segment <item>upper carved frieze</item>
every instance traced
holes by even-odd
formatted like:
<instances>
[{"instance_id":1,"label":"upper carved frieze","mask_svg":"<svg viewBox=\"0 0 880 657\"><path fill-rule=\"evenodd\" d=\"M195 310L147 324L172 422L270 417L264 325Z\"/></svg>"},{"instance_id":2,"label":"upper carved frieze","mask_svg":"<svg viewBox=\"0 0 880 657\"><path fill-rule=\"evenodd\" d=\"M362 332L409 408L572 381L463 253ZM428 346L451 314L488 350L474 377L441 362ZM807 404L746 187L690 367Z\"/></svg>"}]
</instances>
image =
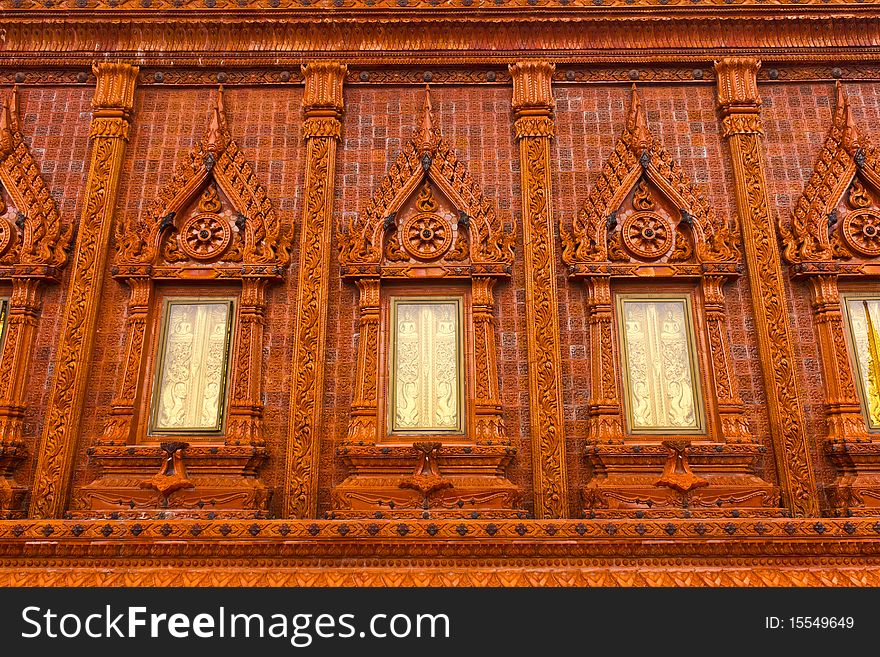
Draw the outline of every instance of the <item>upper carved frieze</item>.
<instances>
[{"instance_id":1,"label":"upper carved frieze","mask_svg":"<svg viewBox=\"0 0 880 657\"><path fill-rule=\"evenodd\" d=\"M71 239L71 227L62 225L60 214L22 134L17 87L14 87L8 100L3 100L0 106L0 194L0 265L5 265L62 267L67 262L67 248Z\"/></svg>"},{"instance_id":2,"label":"upper carved frieze","mask_svg":"<svg viewBox=\"0 0 880 657\"><path fill-rule=\"evenodd\" d=\"M839 81L836 86L836 104L831 126L806 188L796 204L789 227L779 222L779 230L784 249L783 254L788 263L830 263L836 261L862 261L880 256L880 160L876 147L857 129L845 91Z\"/></svg>"},{"instance_id":3,"label":"upper carved frieze","mask_svg":"<svg viewBox=\"0 0 880 657\"><path fill-rule=\"evenodd\" d=\"M312 11L326 9L400 10L413 9L453 9L457 11L516 8L528 8L551 7L557 10L569 8L602 10L610 6L637 7L651 7L661 10L668 7L701 5L706 6L759 6L852 5L852 0L601 0L570 0L562 6L559 0L472 0L246 0L213 0L209 3L204 0L50 0L1 0L0 5L1 9L54 10L137 9L176 9L181 10L234 9L239 11L243 8L268 9L307 8Z\"/></svg>"},{"instance_id":4,"label":"upper carved frieze","mask_svg":"<svg viewBox=\"0 0 880 657\"><path fill-rule=\"evenodd\" d=\"M431 103L430 92L426 90L425 100L418 127L404 147L372 198L351 224L340 226L338 232L340 247L339 259L345 276L372 274L408 276L427 269L449 276L476 274L508 275L513 261L513 234L505 229L492 204L483 194L438 128Z\"/></svg>"},{"instance_id":5,"label":"upper carved frieze","mask_svg":"<svg viewBox=\"0 0 880 657\"><path fill-rule=\"evenodd\" d=\"M734 263L740 259L734 229L716 215L702 194L649 130L637 91L633 84L632 99L624 130L578 216L574 221L570 233L561 226L564 261L571 266L617 263L626 264L665 263Z\"/></svg>"},{"instance_id":6,"label":"upper carved frieze","mask_svg":"<svg viewBox=\"0 0 880 657\"><path fill-rule=\"evenodd\" d=\"M217 96L206 135L178 166L171 180L165 185L147 213L129 221L122 220L117 224L116 265L126 272L143 265L169 265L168 276L179 276L188 268L211 269L219 276L237 275L245 267L251 274L278 275L289 262L290 234L277 217L272 203L229 131L221 86Z\"/></svg>"}]
</instances>

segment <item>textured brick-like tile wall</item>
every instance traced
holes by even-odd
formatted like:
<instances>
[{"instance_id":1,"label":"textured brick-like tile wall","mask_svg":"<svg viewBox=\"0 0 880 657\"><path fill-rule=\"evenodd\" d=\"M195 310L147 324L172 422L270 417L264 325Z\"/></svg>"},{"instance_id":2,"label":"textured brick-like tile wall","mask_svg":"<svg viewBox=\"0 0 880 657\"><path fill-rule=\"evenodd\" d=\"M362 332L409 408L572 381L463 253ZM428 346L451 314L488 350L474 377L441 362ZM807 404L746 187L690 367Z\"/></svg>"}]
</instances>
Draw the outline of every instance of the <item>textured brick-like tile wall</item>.
<instances>
[{"instance_id":1,"label":"textured brick-like tile wall","mask_svg":"<svg viewBox=\"0 0 880 657\"><path fill-rule=\"evenodd\" d=\"M519 451L510 470L510 478L524 489L526 503L531 509L531 479L527 367L518 150L513 138L509 86L445 86L432 88L432 101L439 126L487 197L494 201L501 220L515 224L517 258L512 279L496 286L496 312L501 394L507 429ZM350 222L371 197L408 138L412 137L424 98L424 90L416 86L386 87L353 85L345 89L346 113L338 160L334 216L337 222ZM357 356L357 298L355 286L341 281L335 244L331 274L327 383L325 394L326 419L320 466L319 511L329 510L330 489L345 479L345 468L335 459L335 447L345 437Z\"/></svg>"},{"instance_id":2,"label":"textured brick-like tile wall","mask_svg":"<svg viewBox=\"0 0 880 657\"><path fill-rule=\"evenodd\" d=\"M19 99L23 133L65 224L75 227L82 205L85 180L88 166L88 136L91 108L92 88L82 87L19 87ZM36 449L42 431L51 378L70 270L69 265L62 274L61 283L43 287L42 307L37 327L30 368L26 377L26 412L23 427L23 434L29 458L16 474L17 480L29 486L33 477ZM9 87L0 90L2 97L8 97Z\"/></svg>"},{"instance_id":3,"label":"textured brick-like tile wall","mask_svg":"<svg viewBox=\"0 0 880 657\"><path fill-rule=\"evenodd\" d=\"M592 85L556 83L554 89L557 105L557 137L554 143L554 214L568 228L590 191L624 127L631 97L630 85ZM727 153L721 139L713 85L708 83L667 85L640 85L638 90L649 128L707 198L720 217L730 220L735 216L734 186ZM583 284L568 281L560 259L559 285L565 406L570 482L574 492L588 481L590 474L583 458L590 384L590 347ZM755 338L748 281L744 277L724 287L735 377L746 408L749 424L755 436L769 445L767 413ZM776 476L769 458L764 465L765 475L772 480ZM572 513L578 513L579 496L572 494Z\"/></svg>"},{"instance_id":4,"label":"textured brick-like tile wall","mask_svg":"<svg viewBox=\"0 0 880 657\"><path fill-rule=\"evenodd\" d=\"M760 91L763 101L763 114L766 137L767 174L772 210L783 223L788 224L794 207L808 182L830 127L835 103L835 86L830 83L779 83L762 85ZM824 416L824 389L822 379L821 363L812 311L808 284L787 277L791 317L795 338L795 351L800 390L806 413L807 434L811 439L817 482L820 486L830 483L834 475L832 466L819 450L818 442L827 432ZM844 85L856 124L863 135L876 139L876 127L880 121L880 83L848 83ZM863 290L872 289L869 283L861 283Z\"/></svg>"},{"instance_id":5,"label":"textured brick-like tile wall","mask_svg":"<svg viewBox=\"0 0 880 657\"><path fill-rule=\"evenodd\" d=\"M216 94L215 88L153 88L138 89L132 138L127 151L122 175L117 216L134 217L149 211L150 205L170 179L177 165L205 134ZM225 88L224 99L231 134L245 154L272 202L280 222L298 227L301 209L299 194L303 181L302 161L304 154L301 126L301 85L283 87ZM295 313L298 251L296 247L297 231L291 257L292 265L285 273L284 281L269 288L263 359L263 389L265 397L264 430L270 457L262 472L264 480L270 487L279 488L284 467L284 447L287 439L293 323ZM96 338L77 462L86 463L84 449L103 429L103 420L108 414L124 362L125 320L129 289L109 276L109 264L101 302L101 320ZM75 485L87 484L96 475L92 468L79 468Z\"/></svg>"},{"instance_id":6,"label":"textured brick-like tile wall","mask_svg":"<svg viewBox=\"0 0 880 657\"><path fill-rule=\"evenodd\" d=\"M514 223L518 254L512 280L498 284L496 311L501 392L507 428L520 452L510 472L531 507L531 462L518 151L512 135L509 87L503 85L437 86L432 93L439 125L504 220ZM414 86L352 85L346 88L346 112L338 159L333 224L350 221L367 202L415 127L424 91ZM119 215L132 216L145 211L172 174L176 164L204 133L215 90L210 88L151 88L138 90L134 132L123 170ZM629 86L556 83L557 137L553 143L555 220L569 225L597 177L623 127L630 96ZM299 86L226 89L226 103L232 131L267 190L282 221L298 226L301 212L298 194L304 181ZM733 179L721 139L711 83L641 86L639 90L650 128L722 215L730 220L735 214ZM830 122L833 86L807 83L763 85L768 177L773 210L786 218L808 178ZM33 88L22 90L25 130L67 222L80 212L87 155L90 90ZM319 480L319 511L329 510L330 490L347 475L334 450L346 432L357 352L357 308L355 287L340 280L335 241L331 261L325 408ZM568 280L560 257L558 278L567 443L573 515L580 512L579 490L590 477L582 458L590 384L590 356L583 287ZM293 261L283 284L270 288L265 353L266 435L272 457L263 472L268 485L278 488L283 474L283 449L287 434L299 233L295 234ZM123 356L126 289L107 274L77 462L85 463L84 447L99 433L113 397ZM745 276L725 289L735 373L753 433L769 445L765 396L757 352L748 283ZM821 376L807 289L793 282L789 285L798 369L810 436L824 433ZM30 445L39 434L62 303L59 288L48 290L34 355L25 432ZM880 84L847 84L855 119L865 132L878 122ZM827 462L816 452L817 477L824 483L832 476ZM76 485L87 483L95 473L80 466ZM764 463L765 477L775 478L772 458Z\"/></svg>"}]
</instances>

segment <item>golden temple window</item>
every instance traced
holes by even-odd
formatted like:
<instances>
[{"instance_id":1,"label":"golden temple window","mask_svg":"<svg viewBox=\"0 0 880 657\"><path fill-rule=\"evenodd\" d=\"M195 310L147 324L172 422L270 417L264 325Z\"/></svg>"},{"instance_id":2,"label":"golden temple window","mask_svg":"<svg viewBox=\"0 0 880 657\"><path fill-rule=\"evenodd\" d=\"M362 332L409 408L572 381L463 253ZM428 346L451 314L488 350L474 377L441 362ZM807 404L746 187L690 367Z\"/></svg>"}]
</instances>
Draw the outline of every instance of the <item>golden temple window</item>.
<instances>
[{"instance_id":1,"label":"golden temple window","mask_svg":"<svg viewBox=\"0 0 880 657\"><path fill-rule=\"evenodd\" d=\"M150 421L150 434L189 433L219 433L223 429L225 410L226 387L234 307L234 301L229 299L165 299L157 359L158 364L152 398Z\"/></svg>"},{"instance_id":2,"label":"golden temple window","mask_svg":"<svg viewBox=\"0 0 880 657\"><path fill-rule=\"evenodd\" d=\"M0 347L1 349L5 338L6 329L8 322L9 300L8 298L0 298Z\"/></svg>"},{"instance_id":3,"label":"golden temple window","mask_svg":"<svg viewBox=\"0 0 880 657\"><path fill-rule=\"evenodd\" d=\"M617 309L627 424L631 433L703 433L705 424L701 398L690 297L685 295L664 297L641 295L617 295Z\"/></svg>"},{"instance_id":4,"label":"golden temple window","mask_svg":"<svg viewBox=\"0 0 880 657\"><path fill-rule=\"evenodd\" d=\"M396 434L464 433L464 393L462 369L462 299L458 297L445 298L435 297L421 298L397 297L391 299L390 366L391 376L389 382L389 432Z\"/></svg>"},{"instance_id":5,"label":"golden temple window","mask_svg":"<svg viewBox=\"0 0 880 657\"><path fill-rule=\"evenodd\" d=\"M869 428L873 430L880 430L880 297L847 296L844 301L849 328L851 349L855 364L855 371L863 413Z\"/></svg>"}]
</instances>

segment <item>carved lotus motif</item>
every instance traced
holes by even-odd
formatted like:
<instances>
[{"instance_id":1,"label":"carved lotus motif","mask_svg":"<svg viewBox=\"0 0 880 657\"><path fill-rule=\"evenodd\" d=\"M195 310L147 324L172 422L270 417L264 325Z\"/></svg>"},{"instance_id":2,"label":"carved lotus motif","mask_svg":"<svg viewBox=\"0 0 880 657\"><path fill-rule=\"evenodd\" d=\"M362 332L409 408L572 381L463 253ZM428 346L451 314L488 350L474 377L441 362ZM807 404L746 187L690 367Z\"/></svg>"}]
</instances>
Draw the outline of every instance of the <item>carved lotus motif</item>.
<instances>
[{"instance_id":1,"label":"carved lotus motif","mask_svg":"<svg viewBox=\"0 0 880 657\"><path fill-rule=\"evenodd\" d=\"M637 212L626 219L621 227L623 243L627 250L637 257L650 260L658 258L665 254L671 247L673 238L673 228L667 219L658 214L651 212Z\"/></svg>"},{"instance_id":2,"label":"carved lotus motif","mask_svg":"<svg viewBox=\"0 0 880 657\"><path fill-rule=\"evenodd\" d=\"M875 256L880 255L880 215L875 210L866 208L850 212L844 219L841 229L842 235L849 246L857 252L867 256Z\"/></svg>"},{"instance_id":3,"label":"carved lotus motif","mask_svg":"<svg viewBox=\"0 0 880 657\"><path fill-rule=\"evenodd\" d=\"M451 244L452 238L451 224L438 214L419 213L405 222L403 230L403 247L409 254L418 259L426 260L435 259L443 255Z\"/></svg>"},{"instance_id":4,"label":"carved lotus motif","mask_svg":"<svg viewBox=\"0 0 880 657\"><path fill-rule=\"evenodd\" d=\"M220 256L228 247L232 238L232 232L229 224L216 214L201 214L193 217L186 222L181 233L180 244L183 251L189 256L198 260L208 260Z\"/></svg>"}]
</instances>

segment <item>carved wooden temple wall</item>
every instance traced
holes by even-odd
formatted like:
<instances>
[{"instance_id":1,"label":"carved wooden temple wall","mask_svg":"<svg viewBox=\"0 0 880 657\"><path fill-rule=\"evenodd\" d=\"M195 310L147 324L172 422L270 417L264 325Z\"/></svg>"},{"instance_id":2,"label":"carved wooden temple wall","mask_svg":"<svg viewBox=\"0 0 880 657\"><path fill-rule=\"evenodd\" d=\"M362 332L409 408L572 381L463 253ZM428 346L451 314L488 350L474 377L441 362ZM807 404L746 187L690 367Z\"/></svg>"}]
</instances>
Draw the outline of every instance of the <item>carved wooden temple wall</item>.
<instances>
[{"instance_id":1,"label":"carved wooden temple wall","mask_svg":"<svg viewBox=\"0 0 880 657\"><path fill-rule=\"evenodd\" d=\"M619 0L301 0L0 0L0 506L0 583L5 585L470 584L879 585L880 569L880 16L868 3L810 0Z\"/></svg>"}]
</instances>

